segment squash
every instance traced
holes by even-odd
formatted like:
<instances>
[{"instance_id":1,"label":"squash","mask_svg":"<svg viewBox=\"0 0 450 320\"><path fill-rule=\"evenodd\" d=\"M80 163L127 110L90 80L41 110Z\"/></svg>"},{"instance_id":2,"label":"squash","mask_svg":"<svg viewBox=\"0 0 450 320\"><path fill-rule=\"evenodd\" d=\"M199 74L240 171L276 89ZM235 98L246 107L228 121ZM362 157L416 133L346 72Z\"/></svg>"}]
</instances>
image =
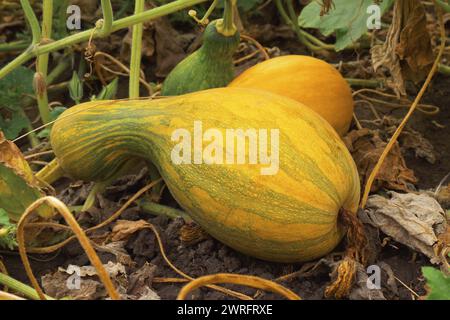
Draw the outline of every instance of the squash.
<instances>
[{"instance_id":1,"label":"squash","mask_svg":"<svg viewBox=\"0 0 450 320\"><path fill-rule=\"evenodd\" d=\"M237 48L240 42L240 35L233 22L233 10L236 0L226 0L225 5L224 18L213 21L206 27L203 37L203 45L196 51L180 62L171 72L164 81L161 93L164 96L173 96L212 88L225 87L234 79L235 75L233 60L233 55Z\"/></svg>"},{"instance_id":2,"label":"squash","mask_svg":"<svg viewBox=\"0 0 450 320\"><path fill-rule=\"evenodd\" d=\"M338 219L341 208L356 213L360 194L358 173L353 159L338 135L328 123L307 107L291 99L262 91L237 88L218 88L175 97L147 100L90 102L70 108L55 122L51 134L51 143L60 165L66 173L75 178L87 181L100 181L108 179L127 161L135 157L144 159L156 166L173 196L185 211L212 236L240 252L265 260L284 262L296 262L314 259L327 254L338 244L345 232ZM248 138L243 150L231 130L243 129ZM250 161L256 144L259 155L257 163ZM265 161L261 155L270 155L271 161ZM254 132L259 139L250 138ZM268 167L276 167L270 173Z\"/></svg>"},{"instance_id":3,"label":"squash","mask_svg":"<svg viewBox=\"0 0 450 320\"><path fill-rule=\"evenodd\" d=\"M250 88L265 90L291 98L306 105L316 112L330 123L337 132L342 136L348 132L352 119L354 107L351 88L347 82L337 70L332 66L324 61L309 56L293 55L289 55L271 59L258 64L246 70L232 82L229 86L233 87Z\"/></svg>"}]
</instances>

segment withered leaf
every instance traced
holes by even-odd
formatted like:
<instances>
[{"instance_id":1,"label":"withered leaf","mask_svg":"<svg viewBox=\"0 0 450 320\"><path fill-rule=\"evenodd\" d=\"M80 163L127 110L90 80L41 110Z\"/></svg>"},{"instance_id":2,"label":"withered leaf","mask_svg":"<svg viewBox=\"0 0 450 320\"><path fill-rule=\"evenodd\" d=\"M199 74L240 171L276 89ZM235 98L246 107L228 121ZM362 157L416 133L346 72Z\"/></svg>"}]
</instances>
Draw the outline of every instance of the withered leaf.
<instances>
[{"instance_id":1,"label":"withered leaf","mask_svg":"<svg viewBox=\"0 0 450 320\"><path fill-rule=\"evenodd\" d=\"M436 156L434 148L430 141L423 136L420 132L414 130L407 126L402 132L398 140L400 144L402 151L408 150L412 150L417 158L423 158L433 165L436 161ZM388 134L393 135L401 121L398 119L393 117L385 116L382 123L383 127Z\"/></svg>"},{"instance_id":2,"label":"withered leaf","mask_svg":"<svg viewBox=\"0 0 450 320\"><path fill-rule=\"evenodd\" d=\"M386 146L386 143L381 138L378 130L372 130L366 128L352 131L344 138L344 140L354 159L360 175L362 185L365 185L369 176ZM412 170L407 167L398 143L396 143L382 165L378 174L372 186L371 192L374 192L382 188L401 191L410 191L411 187L418 181Z\"/></svg>"},{"instance_id":3,"label":"withered leaf","mask_svg":"<svg viewBox=\"0 0 450 320\"><path fill-rule=\"evenodd\" d=\"M116 224L114 226L111 233L111 240L114 241L119 241L127 238L131 235L140 230L148 228L149 224L146 221L142 220L134 221L122 220L118 220Z\"/></svg>"},{"instance_id":4,"label":"withered leaf","mask_svg":"<svg viewBox=\"0 0 450 320\"><path fill-rule=\"evenodd\" d=\"M390 72L392 80L387 83L397 94L406 95L405 84L405 80L410 80L418 82L424 79L428 73L434 61L434 54L432 48L430 36L427 29L426 13L422 3L416 0L395 0L393 20L388 32L385 43L381 45L377 45L372 48L372 54L373 66L376 72L382 66L386 67Z\"/></svg>"},{"instance_id":5,"label":"withered leaf","mask_svg":"<svg viewBox=\"0 0 450 320\"><path fill-rule=\"evenodd\" d=\"M436 263L440 262L440 257L436 255L434 247L438 242L438 236L447 230L447 225L444 211L437 201L432 197L425 193L421 194L415 194L411 193L403 194L389 191L390 199L377 195L373 195L369 198L365 212L366 216L362 219L365 223L369 223L378 228L396 241L405 245L429 257L432 263Z\"/></svg>"}]
</instances>

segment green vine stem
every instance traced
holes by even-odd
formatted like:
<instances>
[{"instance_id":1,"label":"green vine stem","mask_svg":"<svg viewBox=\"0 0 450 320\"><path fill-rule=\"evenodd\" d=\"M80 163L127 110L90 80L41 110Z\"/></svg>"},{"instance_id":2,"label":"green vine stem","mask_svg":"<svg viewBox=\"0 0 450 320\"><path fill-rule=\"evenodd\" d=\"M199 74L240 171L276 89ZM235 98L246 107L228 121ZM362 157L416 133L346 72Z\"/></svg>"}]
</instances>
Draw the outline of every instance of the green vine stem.
<instances>
[{"instance_id":1,"label":"green vine stem","mask_svg":"<svg viewBox=\"0 0 450 320\"><path fill-rule=\"evenodd\" d=\"M201 20L197 20L198 23L203 25L207 25L209 22L209 18L212 13L215 9L217 5L219 0L213 0L213 2Z\"/></svg>"},{"instance_id":2,"label":"green vine stem","mask_svg":"<svg viewBox=\"0 0 450 320\"><path fill-rule=\"evenodd\" d=\"M65 58L63 57L58 61L56 65L48 75L47 78L47 84L48 86L54 83L57 78L70 66L70 62L69 58Z\"/></svg>"},{"instance_id":3,"label":"green vine stem","mask_svg":"<svg viewBox=\"0 0 450 320\"><path fill-rule=\"evenodd\" d=\"M21 40L19 41L15 41L7 43L4 43L0 44L0 52L6 52L17 51L26 49L30 45L28 41L25 41Z\"/></svg>"},{"instance_id":4,"label":"green vine stem","mask_svg":"<svg viewBox=\"0 0 450 320\"><path fill-rule=\"evenodd\" d=\"M131 59L130 67L129 88L129 95L130 99L140 98L139 97L140 69L141 65L142 38L143 32L143 23L138 23L133 26L132 33ZM135 14L141 14L144 10L145 0L135 0Z\"/></svg>"},{"instance_id":5,"label":"green vine stem","mask_svg":"<svg viewBox=\"0 0 450 320\"><path fill-rule=\"evenodd\" d=\"M450 66L445 65L443 64L439 64L439 73L450 76Z\"/></svg>"},{"instance_id":6,"label":"green vine stem","mask_svg":"<svg viewBox=\"0 0 450 320\"><path fill-rule=\"evenodd\" d=\"M111 3L111 0L101 0L101 5L103 17L102 23L102 27L98 32L99 37L105 37L109 36L112 30L113 22L113 11Z\"/></svg>"},{"instance_id":7,"label":"green vine stem","mask_svg":"<svg viewBox=\"0 0 450 320\"><path fill-rule=\"evenodd\" d=\"M4 285L15 292L19 293L30 299L35 300L39 300L39 296L37 292L32 288L28 286L3 273L0 273L0 284ZM45 296L47 300L55 300L55 299L47 295Z\"/></svg>"},{"instance_id":8,"label":"green vine stem","mask_svg":"<svg viewBox=\"0 0 450 320\"><path fill-rule=\"evenodd\" d=\"M30 28L32 33L32 44L34 45L38 44L41 38L41 32L38 20L30 4L29 0L20 0L21 5L24 12L25 17Z\"/></svg>"},{"instance_id":9,"label":"green vine stem","mask_svg":"<svg viewBox=\"0 0 450 320\"><path fill-rule=\"evenodd\" d=\"M51 121L50 111L48 105L47 82L47 78L49 57L49 53L41 54L37 59L37 70L38 77L34 79L41 82L36 85L35 89L39 112L42 120L43 124L45 124ZM41 37L38 42L44 42L51 38L52 31L53 9L53 0L43 0L43 14L41 32Z\"/></svg>"},{"instance_id":10,"label":"green vine stem","mask_svg":"<svg viewBox=\"0 0 450 320\"><path fill-rule=\"evenodd\" d=\"M94 29L89 29L50 43L39 45L35 44L31 46L24 52L0 70L0 80L17 67L25 63L34 57L45 53L49 53L55 51L89 40L89 39ZM202 3L209 1L207 0L177 0L165 5L134 15L117 20L112 23L112 32L127 28L133 25L158 18L193 6ZM28 0L20 0L26 2Z\"/></svg>"},{"instance_id":11,"label":"green vine stem","mask_svg":"<svg viewBox=\"0 0 450 320\"><path fill-rule=\"evenodd\" d=\"M322 49L321 47L315 45L308 40L305 36L301 29L296 22L296 15L293 6L293 2L290 0L285 0L288 7L289 15L281 1L282 0L275 0L275 3L279 12L286 24L290 26L296 34L300 42L306 46L309 50L314 51L318 51Z\"/></svg>"},{"instance_id":12,"label":"green vine stem","mask_svg":"<svg viewBox=\"0 0 450 320\"><path fill-rule=\"evenodd\" d=\"M192 220L188 215L186 212L170 207L163 205L147 200L138 200L137 203L140 209L145 212L153 215L160 216L165 216L169 218L174 219L180 217L181 217L187 222L193 221Z\"/></svg>"},{"instance_id":13,"label":"green vine stem","mask_svg":"<svg viewBox=\"0 0 450 320\"><path fill-rule=\"evenodd\" d=\"M29 142L32 148L37 147L40 143L40 142L35 132L32 132L28 137ZM31 131L34 129L31 123L31 122L25 112L24 109L22 109L18 112L20 112L23 118L27 119L26 130L30 132Z\"/></svg>"},{"instance_id":14,"label":"green vine stem","mask_svg":"<svg viewBox=\"0 0 450 320\"><path fill-rule=\"evenodd\" d=\"M375 88L380 88L384 86L385 84L383 80L371 79L360 79L350 78L346 78L346 80L349 84L350 86L355 87Z\"/></svg>"}]
</instances>

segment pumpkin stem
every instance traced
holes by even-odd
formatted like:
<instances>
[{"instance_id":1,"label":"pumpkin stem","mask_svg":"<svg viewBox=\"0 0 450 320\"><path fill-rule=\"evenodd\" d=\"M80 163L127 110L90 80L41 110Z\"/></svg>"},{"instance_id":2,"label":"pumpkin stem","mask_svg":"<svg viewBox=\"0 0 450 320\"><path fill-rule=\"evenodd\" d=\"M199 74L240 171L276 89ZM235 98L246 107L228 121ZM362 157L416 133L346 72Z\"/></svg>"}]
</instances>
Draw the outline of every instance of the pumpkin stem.
<instances>
[{"instance_id":1,"label":"pumpkin stem","mask_svg":"<svg viewBox=\"0 0 450 320\"><path fill-rule=\"evenodd\" d=\"M342 223L347 229L347 246L344 258L339 263L336 269L336 278L333 283L328 286L325 291L325 296L339 299L349 296L353 284L358 264L366 265L368 256L367 252L368 246L368 241L366 237L363 225L356 214L342 208L339 214L340 223Z\"/></svg>"},{"instance_id":2,"label":"pumpkin stem","mask_svg":"<svg viewBox=\"0 0 450 320\"><path fill-rule=\"evenodd\" d=\"M234 9L236 5L237 1L238 0L225 0L225 3L223 19L219 20L216 26L218 32L227 37L236 35L237 29L234 23Z\"/></svg>"}]
</instances>

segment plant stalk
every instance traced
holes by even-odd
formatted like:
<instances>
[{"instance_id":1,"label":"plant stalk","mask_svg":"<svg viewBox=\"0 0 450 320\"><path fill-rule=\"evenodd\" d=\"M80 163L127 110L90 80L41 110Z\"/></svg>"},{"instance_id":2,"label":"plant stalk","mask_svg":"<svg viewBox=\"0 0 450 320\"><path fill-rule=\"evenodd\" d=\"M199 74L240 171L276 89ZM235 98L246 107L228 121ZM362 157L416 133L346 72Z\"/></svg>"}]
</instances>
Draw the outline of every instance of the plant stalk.
<instances>
[{"instance_id":1,"label":"plant stalk","mask_svg":"<svg viewBox=\"0 0 450 320\"><path fill-rule=\"evenodd\" d=\"M32 36L32 44L36 44L40 42L41 36L41 31L38 20L30 4L29 0L20 0L21 5L27 22L31 30Z\"/></svg>"},{"instance_id":2,"label":"plant stalk","mask_svg":"<svg viewBox=\"0 0 450 320\"><path fill-rule=\"evenodd\" d=\"M21 41L15 41L7 43L4 43L0 44L0 52L7 52L23 50L29 47L30 45L28 41L24 41L20 40Z\"/></svg>"},{"instance_id":3,"label":"plant stalk","mask_svg":"<svg viewBox=\"0 0 450 320\"><path fill-rule=\"evenodd\" d=\"M105 37L109 36L112 30L113 20L113 11L111 3L111 0L101 0L101 5L103 16L103 23L102 27L98 33L100 37Z\"/></svg>"},{"instance_id":4,"label":"plant stalk","mask_svg":"<svg viewBox=\"0 0 450 320\"><path fill-rule=\"evenodd\" d=\"M47 78L49 57L49 53L45 53L38 56L37 61L37 68L36 72L39 74L39 81L43 82L35 87L35 88L38 107L43 125L51 121L50 111L48 105L47 82ZM43 42L49 40L51 37L52 30L53 10L53 0L43 0L43 18L41 32L41 37L38 41Z\"/></svg>"},{"instance_id":5,"label":"plant stalk","mask_svg":"<svg viewBox=\"0 0 450 320\"><path fill-rule=\"evenodd\" d=\"M130 66L129 89L129 98L132 99L139 98L140 94L139 93L140 73L141 61L142 41L143 29L143 23L138 23L133 26L132 33L131 61ZM135 9L134 14L141 14L144 10L145 0L136 0L135 5Z\"/></svg>"}]
</instances>

